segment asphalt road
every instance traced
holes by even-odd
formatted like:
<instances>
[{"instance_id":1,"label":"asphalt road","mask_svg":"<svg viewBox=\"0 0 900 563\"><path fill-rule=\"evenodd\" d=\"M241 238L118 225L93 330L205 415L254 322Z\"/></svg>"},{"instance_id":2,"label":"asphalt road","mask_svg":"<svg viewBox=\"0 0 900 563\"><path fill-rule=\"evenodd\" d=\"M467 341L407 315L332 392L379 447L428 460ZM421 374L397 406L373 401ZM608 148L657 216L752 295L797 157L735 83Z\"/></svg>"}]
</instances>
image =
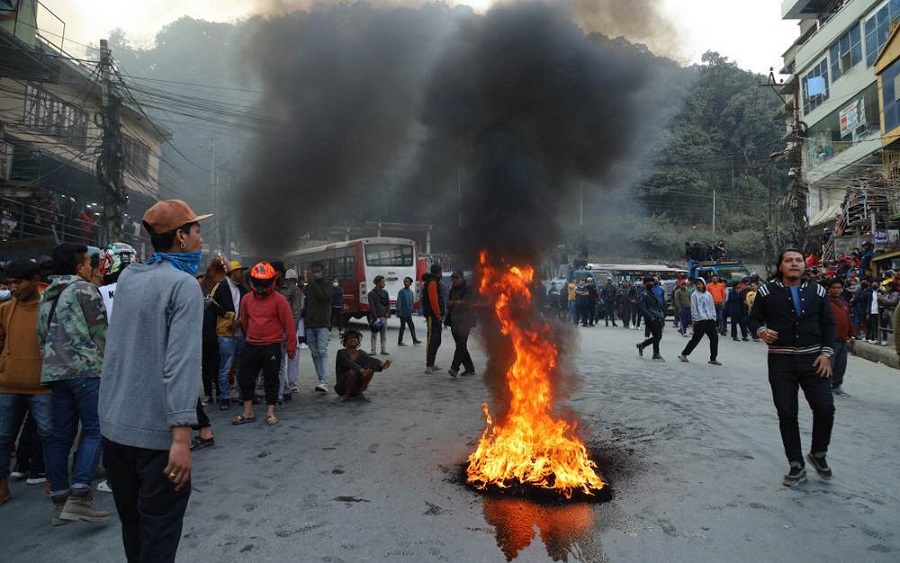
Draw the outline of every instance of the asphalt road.
<instances>
[{"instance_id":1,"label":"asphalt road","mask_svg":"<svg viewBox=\"0 0 900 563\"><path fill-rule=\"evenodd\" d=\"M765 373L765 352L763 344L722 341L719 367L707 365L705 342L693 354L689 365L676 361L684 341L670 326L664 333L662 351L666 364L638 358L633 345L643 333L617 328L563 328L559 331L571 344L569 371L581 373L582 386L573 390L569 404L581 416L589 444L616 496L607 504L548 507L513 499L486 499L459 485L459 469L483 429L481 403L489 398L480 376L451 380L445 373L425 375L423 348L390 348L396 366L375 378L371 390L372 403L335 405L311 392L315 381L307 351L301 351L301 393L280 415L280 425L230 426L227 413L211 410L217 445L196 453L192 493L178 561L477 562L570 560L619 562L900 561L900 494L898 490L897 414L900 410L900 372L851 357L845 388L853 397L839 397L830 460L836 477L824 483L812 471L808 482L793 490L779 484L786 467ZM117 521L101 526L77 523L53 529L50 524L51 506L39 486L12 483L13 500L0 508L0 560L7 562L124 562ZM448 368L453 346L447 331L438 364ZM808 448L810 416L804 405L801 416L804 444ZM111 495L96 493L100 506L114 510ZM476 368L484 367L484 357L476 344ZM395 343L397 326L392 319L388 342Z\"/></svg>"}]
</instances>

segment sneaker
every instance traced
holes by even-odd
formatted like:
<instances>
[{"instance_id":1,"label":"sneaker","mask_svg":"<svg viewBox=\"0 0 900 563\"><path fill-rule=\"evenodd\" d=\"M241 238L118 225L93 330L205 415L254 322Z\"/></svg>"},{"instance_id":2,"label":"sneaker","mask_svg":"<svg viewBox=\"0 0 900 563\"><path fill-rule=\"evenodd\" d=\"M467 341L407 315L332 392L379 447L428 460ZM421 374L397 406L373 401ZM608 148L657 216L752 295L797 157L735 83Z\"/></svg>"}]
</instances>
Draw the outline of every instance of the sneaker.
<instances>
[{"instance_id":1,"label":"sneaker","mask_svg":"<svg viewBox=\"0 0 900 563\"><path fill-rule=\"evenodd\" d=\"M376 355L376 351L373 347L373 349L370 349L370 355Z\"/></svg>"},{"instance_id":2,"label":"sneaker","mask_svg":"<svg viewBox=\"0 0 900 563\"><path fill-rule=\"evenodd\" d=\"M230 408L230 401L220 401L218 405L218 409L223 411L231 409Z\"/></svg>"},{"instance_id":3,"label":"sneaker","mask_svg":"<svg viewBox=\"0 0 900 563\"><path fill-rule=\"evenodd\" d=\"M299 392L299 388L297 384L293 384L292 386L291 384L290 393L292 394L297 393Z\"/></svg>"},{"instance_id":4,"label":"sneaker","mask_svg":"<svg viewBox=\"0 0 900 563\"><path fill-rule=\"evenodd\" d=\"M19 481L25 479L28 473L19 469L15 469L10 473L9 478L12 481Z\"/></svg>"},{"instance_id":5,"label":"sneaker","mask_svg":"<svg viewBox=\"0 0 900 563\"><path fill-rule=\"evenodd\" d=\"M59 503L53 503L53 506L51 522L52 526L60 526L65 525L69 523L69 521L62 519L61 516L65 503L61 502Z\"/></svg>"},{"instance_id":6,"label":"sneaker","mask_svg":"<svg viewBox=\"0 0 900 563\"><path fill-rule=\"evenodd\" d=\"M108 483L108 479L104 479L99 482L95 488L96 491L107 493L112 493L112 490Z\"/></svg>"},{"instance_id":7,"label":"sneaker","mask_svg":"<svg viewBox=\"0 0 900 563\"><path fill-rule=\"evenodd\" d=\"M46 482L46 473L29 472L26 480L26 484L30 485L34 485L41 484Z\"/></svg>"},{"instance_id":8,"label":"sneaker","mask_svg":"<svg viewBox=\"0 0 900 563\"><path fill-rule=\"evenodd\" d=\"M717 360L710 360L708 363L711 365L721 366L723 364Z\"/></svg>"},{"instance_id":9,"label":"sneaker","mask_svg":"<svg viewBox=\"0 0 900 563\"><path fill-rule=\"evenodd\" d=\"M461 373L460 375L465 377L466 376L471 376L476 374L476 372L473 368L473 370L467 370Z\"/></svg>"},{"instance_id":10,"label":"sneaker","mask_svg":"<svg viewBox=\"0 0 900 563\"><path fill-rule=\"evenodd\" d=\"M642 344L636 344L636 347L638 351L639 356L642 357L643 357L643 352L644 348Z\"/></svg>"},{"instance_id":11,"label":"sneaker","mask_svg":"<svg viewBox=\"0 0 900 563\"><path fill-rule=\"evenodd\" d=\"M200 399L201 405L205 407L209 405L211 401L211 399L209 396L205 396Z\"/></svg>"},{"instance_id":12,"label":"sneaker","mask_svg":"<svg viewBox=\"0 0 900 563\"><path fill-rule=\"evenodd\" d=\"M389 354L386 350L382 350L380 355L387 356L385 355L389 355Z\"/></svg>"},{"instance_id":13,"label":"sneaker","mask_svg":"<svg viewBox=\"0 0 900 563\"><path fill-rule=\"evenodd\" d=\"M742 337L742 341L746 342L750 340L748 337Z\"/></svg>"},{"instance_id":14,"label":"sneaker","mask_svg":"<svg viewBox=\"0 0 900 563\"><path fill-rule=\"evenodd\" d=\"M109 512L97 508L93 503L91 495L81 496L70 495L66 501L61 511L59 516L61 520L72 521L93 522L91 523L105 522L109 520Z\"/></svg>"},{"instance_id":15,"label":"sneaker","mask_svg":"<svg viewBox=\"0 0 900 563\"><path fill-rule=\"evenodd\" d=\"M300 343L298 347L300 349L304 349L302 350L308 349L308 345L305 343Z\"/></svg>"},{"instance_id":16,"label":"sneaker","mask_svg":"<svg viewBox=\"0 0 900 563\"><path fill-rule=\"evenodd\" d=\"M737 337L732 337L733 340L737 342L738 340L739 342L739 338Z\"/></svg>"},{"instance_id":17,"label":"sneaker","mask_svg":"<svg viewBox=\"0 0 900 563\"><path fill-rule=\"evenodd\" d=\"M397 346L399 347L400 346L407 346L406 344L402 342L398 342Z\"/></svg>"},{"instance_id":18,"label":"sneaker","mask_svg":"<svg viewBox=\"0 0 900 563\"><path fill-rule=\"evenodd\" d=\"M455 379L459 376L459 372L458 369L451 368L447 369L449 374L453 379Z\"/></svg>"},{"instance_id":19,"label":"sneaker","mask_svg":"<svg viewBox=\"0 0 900 563\"><path fill-rule=\"evenodd\" d=\"M789 487L794 487L807 480L807 474L804 468L800 463L792 462L790 465L789 473L784 476L782 482L783 485Z\"/></svg>"},{"instance_id":20,"label":"sneaker","mask_svg":"<svg viewBox=\"0 0 900 563\"><path fill-rule=\"evenodd\" d=\"M426 366L424 373L429 374L435 373L437 371L434 366Z\"/></svg>"},{"instance_id":21,"label":"sneaker","mask_svg":"<svg viewBox=\"0 0 900 563\"><path fill-rule=\"evenodd\" d=\"M678 358L681 362L688 363L689 361L686 355L679 355Z\"/></svg>"},{"instance_id":22,"label":"sneaker","mask_svg":"<svg viewBox=\"0 0 900 563\"><path fill-rule=\"evenodd\" d=\"M423 342L420 340L414 340L413 343L416 347L417 346Z\"/></svg>"},{"instance_id":23,"label":"sneaker","mask_svg":"<svg viewBox=\"0 0 900 563\"><path fill-rule=\"evenodd\" d=\"M314 388L315 392L322 393L328 393L328 388L326 384L324 383L320 383Z\"/></svg>"},{"instance_id":24,"label":"sneaker","mask_svg":"<svg viewBox=\"0 0 900 563\"><path fill-rule=\"evenodd\" d=\"M807 453L807 459L811 465L815 468L820 477L824 479L831 479L832 475L832 471L827 463L825 454L817 454Z\"/></svg>"},{"instance_id":25,"label":"sneaker","mask_svg":"<svg viewBox=\"0 0 900 563\"><path fill-rule=\"evenodd\" d=\"M660 355L654 355L652 358L654 361L665 362L665 359Z\"/></svg>"},{"instance_id":26,"label":"sneaker","mask_svg":"<svg viewBox=\"0 0 900 563\"><path fill-rule=\"evenodd\" d=\"M842 389L842 386L838 386L831 389L834 395L844 396L848 397L852 395L846 392Z\"/></svg>"}]
</instances>

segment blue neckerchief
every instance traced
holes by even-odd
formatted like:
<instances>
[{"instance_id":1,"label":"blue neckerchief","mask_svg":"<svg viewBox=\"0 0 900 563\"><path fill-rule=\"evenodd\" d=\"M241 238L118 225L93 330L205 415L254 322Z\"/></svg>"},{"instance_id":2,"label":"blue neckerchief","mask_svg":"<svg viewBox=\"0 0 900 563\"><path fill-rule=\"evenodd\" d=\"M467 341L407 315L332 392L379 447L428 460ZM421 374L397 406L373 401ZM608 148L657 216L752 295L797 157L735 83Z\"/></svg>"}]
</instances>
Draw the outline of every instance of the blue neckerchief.
<instances>
[{"instance_id":1,"label":"blue neckerchief","mask_svg":"<svg viewBox=\"0 0 900 563\"><path fill-rule=\"evenodd\" d=\"M150 259L145 263L150 264L160 263L165 260L172 264L176 268L193 276L197 274L202 255L200 251L195 252L176 252L172 253L154 252Z\"/></svg>"},{"instance_id":2,"label":"blue neckerchief","mask_svg":"<svg viewBox=\"0 0 900 563\"><path fill-rule=\"evenodd\" d=\"M792 299L795 311L798 317L800 316L802 311L800 297L799 292L799 288L793 285L790 289Z\"/></svg>"}]
</instances>

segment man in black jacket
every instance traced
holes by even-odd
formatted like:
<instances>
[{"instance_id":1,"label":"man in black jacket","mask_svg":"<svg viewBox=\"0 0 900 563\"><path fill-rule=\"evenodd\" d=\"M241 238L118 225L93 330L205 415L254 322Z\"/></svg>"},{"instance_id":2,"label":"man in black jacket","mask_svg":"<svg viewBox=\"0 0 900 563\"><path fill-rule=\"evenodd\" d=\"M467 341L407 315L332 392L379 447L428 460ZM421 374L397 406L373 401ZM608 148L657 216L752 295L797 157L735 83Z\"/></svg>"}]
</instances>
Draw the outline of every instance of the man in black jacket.
<instances>
[{"instance_id":1,"label":"man in black jacket","mask_svg":"<svg viewBox=\"0 0 900 563\"><path fill-rule=\"evenodd\" d=\"M437 351L441 344L441 336L443 317L443 288L441 283L442 269L439 264L434 264L430 267L430 271L422 276L423 285L422 294L422 312L427 321L426 358L426 366L425 373L435 373L441 369L435 365Z\"/></svg>"},{"instance_id":2,"label":"man in black jacket","mask_svg":"<svg viewBox=\"0 0 900 563\"><path fill-rule=\"evenodd\" d=\"M639 296L638 301L638 306L650 335L645 341L636 345L639 355L643 357L643 351L647 346L652 345L653 349L653 355L652 359L658 361L665 361L663 357L660 355L659 346L662 336L662 331L665 315L662 305L654 294L650 289L657 283L654 277L645 277L643 281L645 289Z\"/></svg>"},{"instance_id":3,"label":"man in black jacket","mask_svg":"<svg viewBox=\"0 0 900 563\"><path fill-rule=\"evenodd\" d=\"M832 371L831 360L834 354L835 324L824 288L817 283L804 281L805 257L799 250L785 249L779 254L777 265L779 279L764 284L759 290L753 304L750 319L750 330L768 344L768 358L769 380L778 415L781 435L790 468L782 481L785 486L794 487L806 480L798 420L798 389L802 388L813 414L812 444L807 459L822 478L829 479L833 475L826 459L834 418L834 406L830 383Z\"/></svg>"}]
</instances>

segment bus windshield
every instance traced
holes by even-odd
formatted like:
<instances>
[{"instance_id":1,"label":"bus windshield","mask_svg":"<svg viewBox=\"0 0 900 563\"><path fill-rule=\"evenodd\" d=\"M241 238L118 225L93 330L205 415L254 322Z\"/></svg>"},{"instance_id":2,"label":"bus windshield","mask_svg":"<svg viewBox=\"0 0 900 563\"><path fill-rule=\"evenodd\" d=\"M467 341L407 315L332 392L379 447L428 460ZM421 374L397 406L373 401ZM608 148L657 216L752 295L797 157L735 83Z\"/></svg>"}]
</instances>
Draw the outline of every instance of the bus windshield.
<instances>
[{"instance_id":1,"label":"bus windshield","mask_svg":"<svg viewBox=\"0 0 900 563\"><path fill-rule=\"evenodd\" d=\"M411 245L395 244L365 244L365 260L367 266L380 267L409 267L413 266L414 258L414 247Z\"/></svg>"}]
</instances>

